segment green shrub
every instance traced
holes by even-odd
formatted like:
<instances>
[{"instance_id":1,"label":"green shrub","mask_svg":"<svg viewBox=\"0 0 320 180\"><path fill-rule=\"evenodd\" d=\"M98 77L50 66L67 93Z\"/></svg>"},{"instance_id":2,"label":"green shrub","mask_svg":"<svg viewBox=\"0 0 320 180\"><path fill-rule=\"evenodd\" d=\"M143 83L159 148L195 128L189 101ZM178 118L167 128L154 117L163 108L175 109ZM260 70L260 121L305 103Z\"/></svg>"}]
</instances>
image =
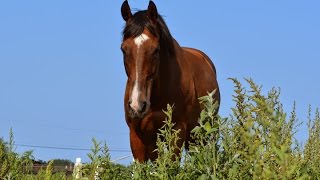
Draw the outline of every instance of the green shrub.
<instances>
[{"instance_id":1,"label":"green shrub","mask_svg":"<svg viewBox=\"0 0 320 180\"><path fill-rule=\"evenodd\" d=\"M167 117L164 122L165 122L164 126L159 130L160 133L158 134L156 143L158 148L155 150L158 154L158 157L155 162L151 163L150 161L145 164L141 164L138 162L133 162L132 169L133 179L174 179L180 172L182 170L180 166L181 153L177 157L175 153L177 151L183 152L178 148L177 143L179 139L178 136L180 130L173 129L175 124L172 121L172 113L175 107L168 105L166 111L163 111Z\"/></svg>"},{"instance_id":2,"label":"green shrub","mask_svg":"<svg viewBox=\"0 0 320 180\"><path fill-rule=\"evenodd\" d=\"M0 179L21 179L23 174L28 173L31 171L32 165L32 159L33 159L32 155L32 151L27 151L20 155L19 154L15 152L14 139L13 132L11 128L10 130L9 139L9 143L5 142L1 137L0 142Z\"/></svg>"},{"instance_id":3,"label":"green shrub","mask_svg":"<svg viewBox=\"0 0 320 180\"><path fill-rule=\"evenodd\" d=\"M302 162L302 172L304 172L308 174L313 178L311 179L320 179L320 116L319 109L316 110L315 116L312 120L311 115L311 106L309 109L308 124L309 136L307 141L305 145L304 151L303 158L301 158Z\"/></svg>"},{"instance_id":4,"label":"green shrub","mask_svg":"<svg viewBox=\"0 0 320 180\"><path fill-rule=\"evenodd\" d=\"M129 170L124 166L115 164L111 161L108 147L107 147L106 143L102 144L101 142L97 142L94 138L93 140L92 138L93 146L91 150L91 153L87 154L91 162L87 164L84 165L82 173L83 177L88 177L88 179L128 179L130 176Z\"/></svg>"},{"instance_id":5,"label":"green shrub","mask_svg":"<svg viewBox=\"0 0 320 180\"><path fill-rule=\"evenodd\" d=\"M231 79L235 85L235 92L234 99L236 106L232 109L232 113L226 124L221 126L221 136L219 153L222 157L221 167L224 171L220 178L255 179L296 179L306 177L306 174L302 174L300 170L302 164L299 160L302 156L297 145L293 143L294 139L293 135L297 127L297 120L295 111L295 107L288 118L279 100L280 92L273 88L265 96L261 92L261 87L257 86L251 79L245 79L251 89L248 90L243 87L239 81L235 79Z\"/></svg>"}]
</instances>

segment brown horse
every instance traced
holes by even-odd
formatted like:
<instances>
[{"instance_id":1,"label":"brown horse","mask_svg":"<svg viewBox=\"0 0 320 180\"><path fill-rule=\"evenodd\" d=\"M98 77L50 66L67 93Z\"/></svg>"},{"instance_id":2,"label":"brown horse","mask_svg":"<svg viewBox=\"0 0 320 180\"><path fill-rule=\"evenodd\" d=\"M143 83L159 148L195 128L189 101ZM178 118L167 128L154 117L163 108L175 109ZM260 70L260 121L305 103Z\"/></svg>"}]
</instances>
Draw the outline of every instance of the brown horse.
<instances>
[{"instance_id":1,"label":"brown horse","mask_svg":"<svg viewBox=\"0 0 320 180\"><path fill-rule=\"evenodd\" d=\"M165 115L161 110L165 109L167 104L174 104L173 121L175 124L174 128L181 130L179 136L180 140L177 144L181 147L184 142L188 145L190 138L190 132L198 123L198 119L201 109L198 98L216 89L215 99L220 103L220 95L217 81L215 68L208 56L202 52L198 50L190 48L182 48L171 35L163 19L158 13L155 4L150 0L148 10L135 12L134 16L130 9L128 2L124 1L121 8L122 17L126 22L123 32L123 41L121 47L123 53L125 70L128 78L125 91L124 104L126 121L130 130L130 140L131 148L134 158L141 162L149 160L153 160L157 159L156 146L157 132L164 125Z\"/></svg>"}]
</instances>

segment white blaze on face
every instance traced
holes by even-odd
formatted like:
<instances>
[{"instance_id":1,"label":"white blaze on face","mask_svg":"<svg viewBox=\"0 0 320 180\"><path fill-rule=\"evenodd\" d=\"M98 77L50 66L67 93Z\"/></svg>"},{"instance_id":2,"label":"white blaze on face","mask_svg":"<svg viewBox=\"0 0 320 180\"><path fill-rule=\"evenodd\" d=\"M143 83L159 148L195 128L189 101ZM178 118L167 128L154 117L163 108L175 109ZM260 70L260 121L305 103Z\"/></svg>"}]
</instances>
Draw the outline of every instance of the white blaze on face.
<instances>
[{"instance_id":1,"label":"white blaze on face","mask_svg":"<svg viewBox=\"0 0 320 180\"><path fill-rule=\"evenodd\" d=\"M134 39L134 43L137 45L138 49L139 49L139 48L143 43L149 39L149 37L145 34L141 34L141 35L137 37Z\"/></svg>"},{"instance_id":2,"label":"white blaze on face","mask_svg":"<svg viewBox=\"0 0 320 180\"><path fill-rule=\"evenodd\" d=\"M136 60L136 76L134 86L131 95L131 103L130 105L133 110L137 111L139 108L139 100L140 90L138 82L139 82L140 64L138 61L139 61L139 49L142 44L150 38L145 34L141 34L141 35L137 37L134 40L135 45L136 43L138 54L137 52L138 56Z\"/></svg>"},{"instance_id":3,"label":"white blaze on face","mask_svg":"<svg viewBox=\"0 0 320 180\"><path fill-rule=\"evenodd\" d=\"M140 92L137 80L136 80L132 91L131 98L131 103L130 105L133 110L137 111L139 108L139 92Z\"/></svg>"}]
</instances>

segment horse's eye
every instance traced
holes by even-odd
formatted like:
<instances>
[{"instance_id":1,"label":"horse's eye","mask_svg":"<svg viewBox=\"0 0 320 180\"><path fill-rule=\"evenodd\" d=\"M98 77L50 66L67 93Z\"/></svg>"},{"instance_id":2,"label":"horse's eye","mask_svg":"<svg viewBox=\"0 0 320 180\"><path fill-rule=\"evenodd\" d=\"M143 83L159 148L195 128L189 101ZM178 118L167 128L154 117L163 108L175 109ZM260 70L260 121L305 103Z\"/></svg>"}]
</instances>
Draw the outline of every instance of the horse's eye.
<instances>
[{"instance_id":1,"label":"horse's eye","mask_svg":"<svg viewBox=\"0 0 320 180\"><path fill-rule=\"evenodd\" d=\"M125 49L121 47L121 49L123 56L123 60L126 61L127 57L127 53Z\"/></svg>"},{"instance_id":2,"label":"horse's eye","mask_svg":"<svg viewBox=\"0 0 320 180\"><path fill-rule=\"evenodd\" d=\"M147 81L153 80L155 76L155 74L153 73L149 75L148 75L146 79L147 79Z\"/></svg>"},{"instance_id":3,"label":"horse's eye","mask_svg":"<svg viewBox=\"0 0 320 180\"><path fill-rule=\"evenodd\" d=\"M154 50L153 54L154 52L154 55L157 55L160 51L160 46L159 46Z\"/></svg>"}]
</instances>

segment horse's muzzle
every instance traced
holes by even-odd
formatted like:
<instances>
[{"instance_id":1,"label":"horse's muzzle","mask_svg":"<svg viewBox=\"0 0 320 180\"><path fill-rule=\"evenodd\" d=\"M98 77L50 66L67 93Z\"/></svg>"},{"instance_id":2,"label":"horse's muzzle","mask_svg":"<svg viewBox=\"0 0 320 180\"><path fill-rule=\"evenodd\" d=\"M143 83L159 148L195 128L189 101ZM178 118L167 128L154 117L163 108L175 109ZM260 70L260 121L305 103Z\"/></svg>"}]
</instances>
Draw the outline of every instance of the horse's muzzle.
<instances>
[{"instance_id":1,"label":"horse's muzzle","mask_svg":"<svg viewBox=\"0 0 320 180\"><path fill-rule=\"evenodd\" d=\"M148 108L148 103L145 101L140 101L137 103L132 103L132 101L128 101L128 108L129 114L131 118L143 118L147 112Z\"/></svg>"}]
</instances>

